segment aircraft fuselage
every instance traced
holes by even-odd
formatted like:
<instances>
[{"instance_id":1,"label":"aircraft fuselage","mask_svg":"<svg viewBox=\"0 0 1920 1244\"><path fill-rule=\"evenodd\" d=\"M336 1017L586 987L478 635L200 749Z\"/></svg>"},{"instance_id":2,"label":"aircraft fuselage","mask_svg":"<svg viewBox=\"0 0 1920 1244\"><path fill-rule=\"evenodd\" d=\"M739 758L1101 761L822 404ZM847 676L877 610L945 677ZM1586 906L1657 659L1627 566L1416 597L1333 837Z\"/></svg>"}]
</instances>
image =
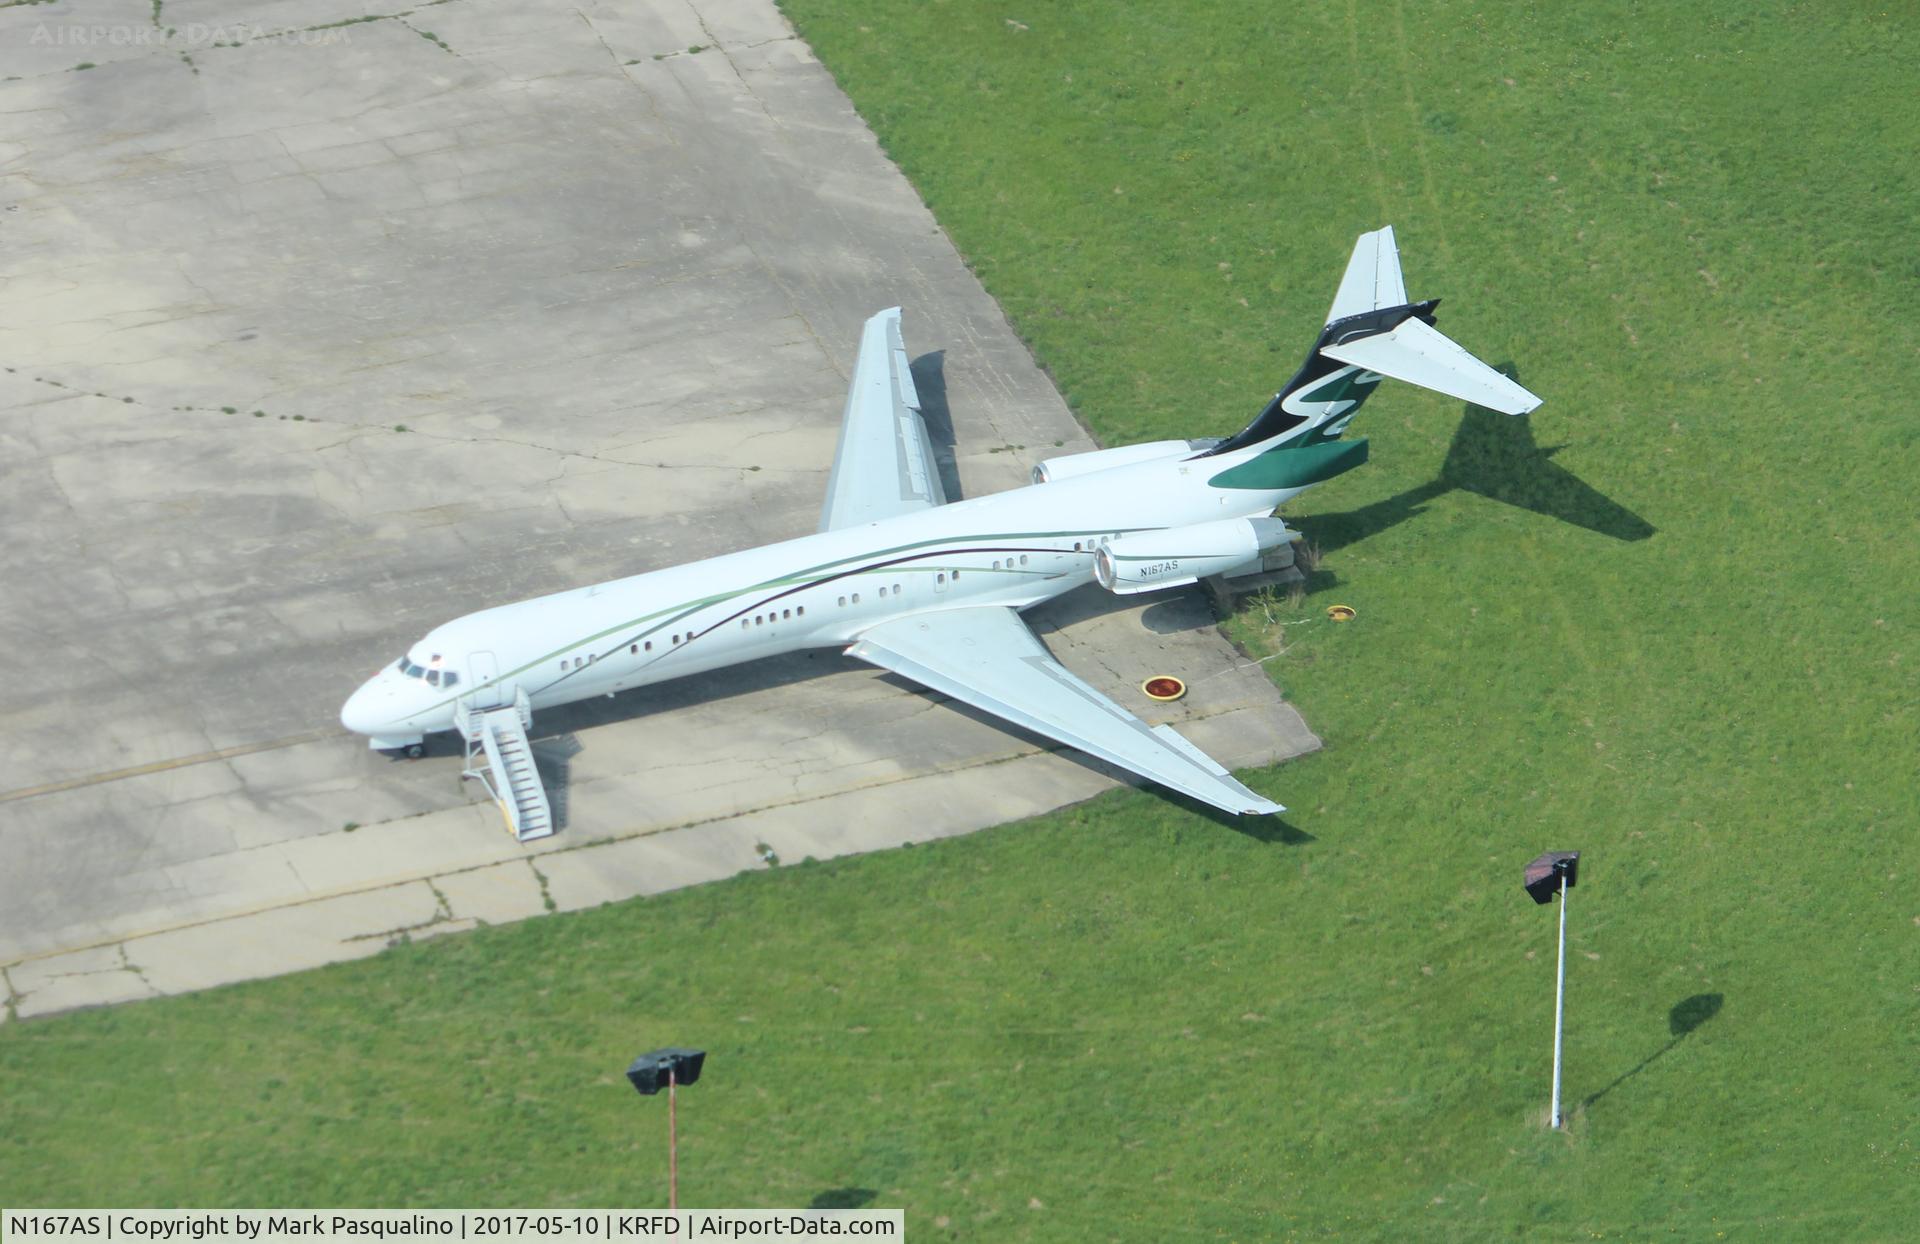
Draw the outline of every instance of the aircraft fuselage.
<instances>
[{"instance_id":1,"label":"aircraft fuselage","mask_svg":"<svg viewBox=\"0 0 1920 1244\"><path fill-rule=\"evenodd\" d=\"M1223 487L1208 481L1260 452L1252 450L1209 458L1179 454L967 500L856 527L835 530L471 613L437 627L355 692L342 711L342 722L380 748L402 748L454 725L454 702L464 696L477 709L508 703L523 689L536 710L802 649L845 645L879 623L919 612L973 604L1029 608L1090 582L1098 548L1124 534L1265 514L1302 489Z\"/></svg>"}]
</instances>

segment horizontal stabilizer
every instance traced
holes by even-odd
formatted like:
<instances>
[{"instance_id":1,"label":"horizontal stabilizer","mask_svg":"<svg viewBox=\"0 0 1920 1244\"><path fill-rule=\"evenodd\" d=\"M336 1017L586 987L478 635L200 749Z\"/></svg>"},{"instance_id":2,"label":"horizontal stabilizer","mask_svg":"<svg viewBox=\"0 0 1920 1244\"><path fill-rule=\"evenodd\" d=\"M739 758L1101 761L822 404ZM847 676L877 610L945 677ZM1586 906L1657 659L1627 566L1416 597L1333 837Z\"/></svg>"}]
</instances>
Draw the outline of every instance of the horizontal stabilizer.
<instances>
[{"instance_id":1,"label":"horizontal stabilizer","mask_svg":"<svg viewBox=\"0 0 1920 1244\"><path fill-rule=\"evenodd\" d=\"M1440 392L1483 407L1511 415L1526 414L1540 405L1541 399L1475 357L1420 318L1410 316L1391 330L1320 348L1320 354L1392 378Z\"/></svg>"}]
</instances>

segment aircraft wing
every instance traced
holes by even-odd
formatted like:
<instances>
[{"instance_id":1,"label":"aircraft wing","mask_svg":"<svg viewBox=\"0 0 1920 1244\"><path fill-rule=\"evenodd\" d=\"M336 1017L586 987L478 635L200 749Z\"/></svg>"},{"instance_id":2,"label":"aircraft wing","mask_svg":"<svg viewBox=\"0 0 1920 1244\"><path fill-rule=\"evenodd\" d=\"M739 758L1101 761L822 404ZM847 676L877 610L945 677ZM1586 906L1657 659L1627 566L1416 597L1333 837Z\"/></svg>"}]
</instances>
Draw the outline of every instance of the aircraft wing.
<instances>
[{"instance_id":1,"label":"aircraft wing","mask_svg":"<svg viewBox=\"0 0 1920 1244\"><path fill-rule=\"evenodd\" d=\"M1222 767L1168 726L1150 727L1061 666L1011 608L984 605L916 615L881 624L862 634L847 653L1040 735L1050 738L1232 814L1271 814L1285 810L1239 783Z\"/></svg>"},{"instance_id":2,"label":"aircraft wing","mask_svg":"<svg viewBox=\"0 0 1920 1244\"><path fill-rule=\"evenodd\" d=\"M821 521L821 531L855 526L942 504L946 501L900 333L900 307L881 311L866 322L847 399L839 441Z\"/></svg>"}]
</instances>

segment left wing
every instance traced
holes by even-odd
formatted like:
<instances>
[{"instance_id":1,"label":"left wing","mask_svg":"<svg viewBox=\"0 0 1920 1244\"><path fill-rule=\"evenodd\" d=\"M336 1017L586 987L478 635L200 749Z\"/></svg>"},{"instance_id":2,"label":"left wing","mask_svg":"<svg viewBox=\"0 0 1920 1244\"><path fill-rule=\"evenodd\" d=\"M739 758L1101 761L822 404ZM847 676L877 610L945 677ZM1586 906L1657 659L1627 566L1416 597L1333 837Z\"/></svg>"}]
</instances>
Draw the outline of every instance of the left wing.
<instances>
[{"instance_id":1,"label":"left wing","mask_svg":"<svg viewBox=\"0 0 1920 1244\"><path fill-rule=\"evenodd\" d=\"M1029 730L1072 747L1233 814L1272 814L1285 810L1239 783L1221 766L1168 726L1150 727L1061 666L1011 608L984 605L911 616L870 628L846 652Z\"/></svg>"},{"instance_id":2,"label":"left wing","mask_svg":"<svg viewBox=\"0 0 1920 1244\"><path fill-rule=\"evenodd\" d=\"M843 422L820 529L824 531L859 525L942 504L946 501L910 371L900 329L900 307L881 311L866 322L843 417Z\"/></svg>"}]
</instances>

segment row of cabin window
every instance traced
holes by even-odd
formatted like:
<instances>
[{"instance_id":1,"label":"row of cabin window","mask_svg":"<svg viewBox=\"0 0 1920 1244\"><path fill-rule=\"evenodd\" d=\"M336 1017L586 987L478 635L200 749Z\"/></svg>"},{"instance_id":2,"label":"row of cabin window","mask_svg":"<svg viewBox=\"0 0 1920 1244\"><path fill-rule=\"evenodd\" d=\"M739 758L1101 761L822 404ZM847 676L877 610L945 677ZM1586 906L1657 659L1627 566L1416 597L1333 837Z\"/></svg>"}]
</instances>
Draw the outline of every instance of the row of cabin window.
<instances>
[{"instance_id":1,"label":"row of cabin window","mask_svg":"<svg viewBox=\"0 0 1920 1244\"><path fill-rule=\"evenodd\" d=\"M837 598L837 606L844 607L850 604L857 605L861 603L861 595L856 592L848 596L844 595ZM889 589L886 585L881 585L877 591L877 595L883 598L888 595ZM898 597L903 591L903 586L896 582L891 589L893 594ZM940 577L940 581L944 583L944 575Z\"/></svg>"},{"instance_id":2,"label":"row of cabin window","mask_svg":"<svg viewBox=\"0 0 1920 1244\"><path fill-rule=\"evenodd\" d=\"M798 617L804 617L805 610L803 606L797 606L793 608L781 610L778 615L770 611L763 615L755 615L750 619L743 616L741 620L741 626L743 630L755 626L782 620L788 620Z\"/></svg>"},{"instance_id":3,"label":"row of cabin window","mask_svg":"<svg viewBox=\"0 0 1920 1244\"><path fill-rule=\"evenodd\" d=\"M584 657L577 657L562 660L561 665L562 670L577 669L598 659L596 654L589 654ZM641 643L630 644L630 654L638 655L644 652L652 652L653 642L648 640ZM682 641L683 636L675 632L671 637L671 644L678 646ZM689 631L684 638L690 640L692 635Z\"/></svg>"},{"instance_id":4,"label":"row of cabin window","mask_svg":"<svg viewBox=\"0 0 1920 1244\"><path fill-rule=\"evenodd\" d=\"M783 609L778 617L771 613L755 615L751 618L741 617L741 628L745 629L775 621L804 616L804 605L790 609ZM576 669L597 658L590 655L585 658L572 658L570 662L562 660L562 669ZM848 596L838 596L838 607L860 604L860 594L856 592ZM637 654L652 650L652 641L646 641L642 644L630 645L630 653ZM903 592L903 587L899 582L891 585L892 592L896 597ZM936 584L945 585L947 573L936 573ZM1018 558L1018 565L1028 565L1028 555L1022 553ZM889 587L883 584L878 590L878 596L888 596ZM678 645L683 637L676 633L671 636L671 644ZM1002 570L1002 562L997 559L991 564L994 570ZM1016 563L1012 557L1004 560L1007 568L1012 568ZM958 581L962 572L954 569L951 573L954 581ZM1075 542L1074 551L1081 551L1081 542ZM1099 543L1107 543L1104 537Z\"/></svg>"},{"instance_id":5,"label":"row of cabin window","mask_svg":"<svg viewBox=\"0 0 1920 1244\"><path fill-rule=\"evenodd\" d=\"M806 606L798 605L792 609L781 609L778 618L769 612L765 614L753 614L753 618L740 618L738 627L742 630L750 630L756 626L765 626L769 623L806 617ZM575 670L598 659L591 655L587 657L577 657L561 662L562 670ZM643 643L633 643L625 650L636 655L653 652L653 639L648 639ZM843 608L860 603L860 593L856 592L849 597L840 597L839 602ZM945 584L948 575L942 572L932 577L935 584ZM1077 554L1081 549L1081 541L1074 540L1073 549ZM1015 560L1008 556L1005 567L1011 570ZM1020 566L1027 564L1027 555L1020 553ZM901 587L897 583L893 588L893 595L900 595ZM953 570L954 582L960 582L960 572ZM882 585L878 595L887 595L887 587ZM671 643L680 643L680 635L675 634ZM1000 569L1000 562L996 558L992 568ZM687 632L687 639L693 638L693 632ZM1106 543L1106 536L1102 536L1099 543ZM400 666L405 669L405 657ZM449 682L454 677L449 674Z\"/></svg>"}]
</instances>

